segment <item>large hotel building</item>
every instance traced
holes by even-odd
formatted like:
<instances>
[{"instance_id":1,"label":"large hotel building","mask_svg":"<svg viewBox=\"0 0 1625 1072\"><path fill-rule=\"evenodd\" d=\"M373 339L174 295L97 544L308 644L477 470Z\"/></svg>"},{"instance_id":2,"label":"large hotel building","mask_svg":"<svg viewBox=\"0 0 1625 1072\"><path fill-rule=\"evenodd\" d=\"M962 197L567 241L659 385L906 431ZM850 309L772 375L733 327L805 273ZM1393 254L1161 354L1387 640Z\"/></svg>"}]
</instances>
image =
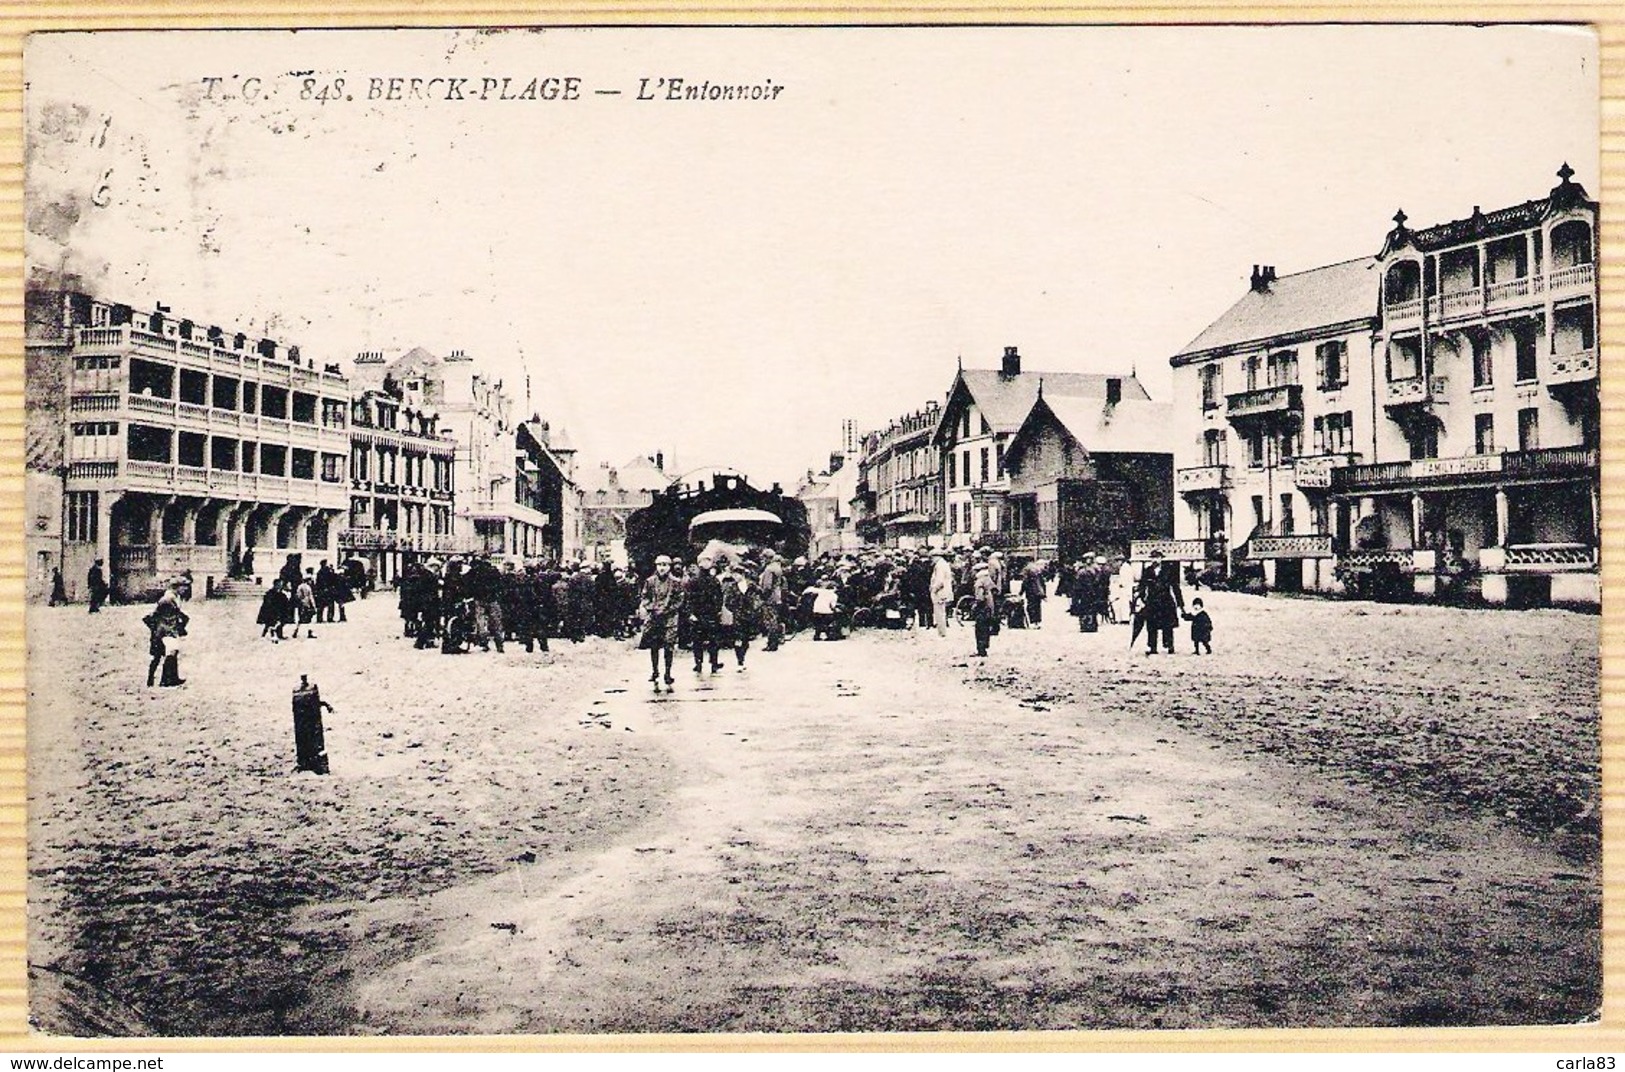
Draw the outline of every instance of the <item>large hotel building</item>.
<instances>
[{"instance_id":1,"label":"large hotel building","mask_svg":"<svg viewBox=\"0 0 1625 1072\"><path fill-rule=\"evenodd\" d=\"M1176 415L1176 534L1199 556L1258 571L1268 587L1331 590L1381 581L1420 595L1462 594L1495 603L1599 603L1599 456L1597 208L1565 164L1547 197L1415 230L1399 212L1378 254L1278 278L1272 267L1255 268L1249 292L1172 360Z\"/></svg>"},{"instance_id":2,"label":"large hotel building","mask_svg":"<svg viewBox=\"0 0 1625 1072\"><path fill-rule=\"evenodd\" d=\"M222 579L252 550L257 572L273 572L287 552L311 559L334 556L336 535L349 507L349 387L335 365L317 369L294 348L174 317L163 307L144 313L79 292L41 289L27 292L27 508L29 512L30 595L49 583L50 568L61 567L71 598L82 599L87 571L100 558L116 597L139 598L189 569L200 595Z\"/></svg>"}]
</instances>

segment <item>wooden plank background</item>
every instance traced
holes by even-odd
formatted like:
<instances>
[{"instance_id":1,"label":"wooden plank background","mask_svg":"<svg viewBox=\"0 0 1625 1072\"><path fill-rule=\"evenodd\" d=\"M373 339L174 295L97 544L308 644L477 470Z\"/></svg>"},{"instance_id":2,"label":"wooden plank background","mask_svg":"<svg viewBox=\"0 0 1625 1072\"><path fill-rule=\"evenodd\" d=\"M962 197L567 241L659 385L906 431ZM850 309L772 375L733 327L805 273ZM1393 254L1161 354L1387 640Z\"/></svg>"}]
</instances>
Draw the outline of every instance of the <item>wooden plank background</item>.
<instances>
[{"instance_id":1,"label":"wooden plank background","mask_svg":"<svg viewBox=\"0 0 1625 1072\"><path fill-rule=\"evenodd\" d=\"M363 0L339 5L330 0L99 0L70 4L51 0L0 0L0 373L0 681L0 1051L98 1052L279 1051L712 1051L727 1049L769 1052L909 1050L1138 1051L1471 1052L1548 1051L1571 1055L1625 1052L1622 850L1621 760L1625 760L1625 607L1616 597L1625 569L1625 224L1625 6L1617 3L1304 3L1260 5L1204 0L1178 4L814 4L544 3ZM24 572L22 247L23 243L22 41L35 30L417 26L630 25L1011 23L1039 24L1372 23L1487 23L1556 22L1591 25L1600 36L1602 96L1600 223L1603 464L1603 762L1605 1005L1600 1024L1520 1029L1461 1029L1139 1032L1124 1031L967 1034L723 1036L551 1036L508 1038L397 1038L78 1041L28 1036L25 933L26 848L23 585Z\"/></svg>"}]
</instances>

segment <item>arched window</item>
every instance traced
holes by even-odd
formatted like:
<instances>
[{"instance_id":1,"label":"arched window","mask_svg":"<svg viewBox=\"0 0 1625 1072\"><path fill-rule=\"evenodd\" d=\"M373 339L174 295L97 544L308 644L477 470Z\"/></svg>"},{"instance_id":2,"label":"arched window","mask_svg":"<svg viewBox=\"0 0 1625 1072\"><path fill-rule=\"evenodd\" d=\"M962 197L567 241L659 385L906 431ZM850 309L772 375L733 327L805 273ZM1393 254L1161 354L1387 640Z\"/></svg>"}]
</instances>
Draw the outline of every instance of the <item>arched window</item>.
<instances>
[{"instance_id":1,"label":"arched window","mask_svg":"<svg viewBox=\"0 0 1625 1072\"><path fill-rule=\"evenodd\" d=\"M1592 263L1592 249L1591 226L1584 220L1570 220L1553 227L1551 234L1552 268L1559 269Z\"/></svg>"},{"instance_id":2,"label":"arched window","mask_svg":"<svg viewBox=\"0 0 1625 1072\"><path fill-rule=\"evenodd\" d=\"M1397 262L1390 266L1385 276L1384 297L1386 305L1392 306L1416 301L1420 299L1420 272L1417 262L1409 260Z\"/></svg>"}]
</instances>

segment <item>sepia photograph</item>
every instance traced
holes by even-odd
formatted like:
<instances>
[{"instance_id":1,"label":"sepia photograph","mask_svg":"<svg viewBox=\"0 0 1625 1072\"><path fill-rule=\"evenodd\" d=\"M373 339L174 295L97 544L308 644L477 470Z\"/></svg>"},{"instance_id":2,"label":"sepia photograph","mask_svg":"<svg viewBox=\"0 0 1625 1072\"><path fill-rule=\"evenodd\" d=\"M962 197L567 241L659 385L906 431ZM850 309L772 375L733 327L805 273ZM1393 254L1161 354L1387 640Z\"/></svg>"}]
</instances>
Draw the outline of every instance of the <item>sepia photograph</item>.
<instances>
[{"instance_id":1,"label":"sepia photograph","mask_svg":"<svg viewBox=\"0 0 1625 1072\"><path fill-rule=\"evenodd\" d=\"M24 49L27 1006L34 1038L607 1036L1596 1025L1603 1005L1599 35L1584 25L722 26L33 32Z\"/></svg>"}]
</instances>

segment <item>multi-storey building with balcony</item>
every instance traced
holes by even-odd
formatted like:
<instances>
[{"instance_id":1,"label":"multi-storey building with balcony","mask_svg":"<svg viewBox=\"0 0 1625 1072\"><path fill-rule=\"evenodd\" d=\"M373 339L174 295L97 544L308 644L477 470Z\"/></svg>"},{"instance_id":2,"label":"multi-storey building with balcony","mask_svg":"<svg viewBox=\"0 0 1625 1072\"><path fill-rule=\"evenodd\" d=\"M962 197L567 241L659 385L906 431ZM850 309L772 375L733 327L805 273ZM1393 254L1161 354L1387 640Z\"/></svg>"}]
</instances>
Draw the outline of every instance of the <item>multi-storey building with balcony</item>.
<instances>
[{"instance_id":1,"label":"multi-storey building with balcony","mask_svg":"<svg viewBox=\"0 0 1625 1072\"><path fill-rule=\"evenodd\" d=\"M449 432L455 443L453 531L459 546L486 553L506 555L541 555L547 546L544 530L549 527L549 516L520 500L522 489L517 468L517 424L512 413L512 402L500 382L478 372L471 356L458 349L443 358L417 346L386 365L368 367L368 379L389 376L407 392L420 395L425 406L436 410L440 432Z\"/></svg>"},{"instance_id":2,"label":"multi-storey building with balcony","mask_svg":"<svg viewBox=\"0 0 1625 1072\"><path fill-rule=\"evenodd\" d=\"M932 445L940 451L944 498L944 536L947 542L960 547L995 539L1006 526L1007 501L1011 490L1005 455L1011 437L1028 417L1041 392L1051 398L1077 397L1116 402L1150 401L1149 395L1134 376L1060 372L1022 371L1022 358L1015 346L1005 347L1000 369L959 369L932 437Z\"/></svg>"},{"instance_id":3,"label":"multi-storey building with balcony","mask_svg":"<svg viewBox=\"0 0 1625 1072\"><path fill-rule=\"evenodd\" d=\"M1173 358L1175 545L1162 549L1171 556L1228 567L1233 559L1261 570L1269 587L1329 589L1336 585L1333 555L1334 533L1347 534L1349 519L1332 511L1331 470L1360 459L1370 434L1370 358L1375 298L1376 262L1367 257L1279 277L1272 266L1254 266L1249 292Z\"/></svg>"},{"instance_id":4,"label":"multi-storey building with balcony","mask_svg":"<svg viewBox=\"0 0 1625 1072\"><path fill-rule=\"evenodd\" d=\"M857 493L862 507L854 510L859 535L869 541L889 546L911 548L940 542L944 511L940 452L931 441L941 416L941 405L933 400L923 409L895 419L885 427L861 437Z\"/></svg>"},{"instance_id":5,"label":"multi-storey building with balcony","mask_svg":"<svg viewBox=\"0 0 1625 1072\"><path fill-rule=\"evenodd\" d=\"M1269 584L1334 589L1347 579L1383 572L1422 596L1450 590L1496 603L1598 603L1599 485L1596 205L1565 166L1547 197L1415 231L1400 212L1378 256L1280 278L1256 269L1253 291L1173 359L1177 411L1182 419L1175 487L1188 506L1180 518L1181 535L1197 538L1225 533L1224 546L1266 563ZM1303 380L1295 363L1314 352L1315 379ZM1247 380L1241 395L1216 385L1237 374ZM1245 470L1229 447L1231 438L1244 451Z\"/></svg>"},{"instance_id":6,"label":"multi-storey building with balcony","mask_svg":"<svg viewBox=\"0 0 1625 1072\"><path fill-rule=\"evenodd\" d=\"M424 402L421 384L411 391L392 377L385 376L378 387L358 389L350 404L350 478L348 524L337 536L341 553L369 561L375 584L394 582L407 562L430 555L444 555L472 549L473 543L454 534L455 444L440 428L438 414ZM367 352L355 358L358 370L383 365L382 352Z\"/></svg>"},{"instance_id":7,"label":"multi-storey building with balcony","mask_svg":"<svg viewBox=\"0 0 1625 1072\"><path fill-rule=\"evenodd\" d=\"M583 542L586 555L595 560L610 560L623 565L627 562L626 541L627 519L635 512L653 504L656 496L672 483L672 477L665 472L665 452L658 451L634 458L618 467L603 462L596 471L588 470L581 476Z\"/></svg>"},{"instance_id":8,"label":"multi-storey building with balcony","mask_svg":"<svg viewBox=\"0 0 1625 1072\"><path fill-rule=\"evenodd\" d=\"M1380 287L1374 340L1376 407L1370 457L1334 475L1333 495L1361 517L1359 539L1350 552L1350 565L1363 566L1386 560L1411 577L1417 593L1432 593L1441 585L1464 587L1495 603L1599 603L1599 457L1597 208L1565 163L1547 197L1414 231L1400 211L1377 259Z\"/></svg>"},{"instance_id":9,"label":"multi-storey building with balcony","mask_svg":"<svg viewBox=\"0 0 1625 1072\"><path fill-rule=\"evenodd\" d=\"M85 576L94 559L102 559L116 598L144 598L187 570L200 594L228 576L251 550L257 572L274 572L284 553L331 557L347 503L349 387L336 365L317 370L296 348L175 317L163 305L148 313L77 291L39 289L28 292L29 505L37 529L59 540L55 553L73 598L84 598ZM51 546L31 547L39 566Z\"/></svg>"}]
</instances>

